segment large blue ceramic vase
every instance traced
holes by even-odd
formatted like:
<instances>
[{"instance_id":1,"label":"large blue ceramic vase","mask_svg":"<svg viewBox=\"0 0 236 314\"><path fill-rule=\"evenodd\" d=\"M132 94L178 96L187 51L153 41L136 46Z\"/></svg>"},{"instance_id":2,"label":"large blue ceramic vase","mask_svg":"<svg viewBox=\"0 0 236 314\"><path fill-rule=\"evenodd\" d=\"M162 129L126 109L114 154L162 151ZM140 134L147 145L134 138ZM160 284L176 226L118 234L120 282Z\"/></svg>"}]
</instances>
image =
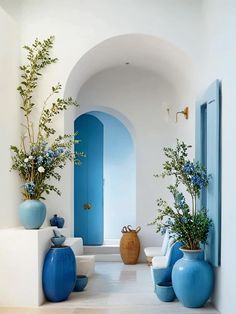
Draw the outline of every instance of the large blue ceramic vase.
<instances>
[{"instance_id":1,"label":"large blue ceramic vase","mask_svg":"<svg viewBox=\"0 0 236 314\"><path fill-rule=\"evenodd\" d=\"M42 225L45 219L46 215L46 208L45 204L38 200L26 200L20 204L19 209L19 216L21 224L23 225L25 229L39 229Z\"/></svg>"},{"instance_id":2,"label":"large blue ceramic vase","mask_svg":"<svg viewBox=\"0 0 236 314\"><path fill-rule=\"evenodd\" d=\"M175 293L180 302L186 307L193 308L198 308L203 306L207 301L211 295L213 289L213 285L214 279L213 270L209 263L204 261L202 251L200 250L193 251L181 249L184 255L183 258L179 259L174 266L172 272L172 282Z\"/></svg>"},{"instance_id":3,"label":"large blue ceramic vase","mask_svg":"<svg viewBox=\"0 0 236 314\"><path fill-rule=\"evenodd\" d=\"M49 301L55 302L59 302L67 299L71 292L72 292L75 285L76 277L76 263L74 254L71 248L66 246L60 247L54 247L50 248L46 256L44 261L43 272L43 287L44 293L46 297Z\"/></svg>"}]
</instances>

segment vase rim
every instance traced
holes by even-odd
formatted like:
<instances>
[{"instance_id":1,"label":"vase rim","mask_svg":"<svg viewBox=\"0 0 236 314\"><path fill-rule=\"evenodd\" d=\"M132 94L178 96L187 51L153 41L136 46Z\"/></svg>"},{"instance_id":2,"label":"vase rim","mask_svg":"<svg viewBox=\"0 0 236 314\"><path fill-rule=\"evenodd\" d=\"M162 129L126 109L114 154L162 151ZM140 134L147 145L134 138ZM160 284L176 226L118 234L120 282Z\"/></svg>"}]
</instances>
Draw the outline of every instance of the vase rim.
<instances>
[{"instance_id":1,"label":"vase rim","mask_svg":"<svg viewBox=\"0 0 236 314\"><path fill-rule=\"evenodd\" d=\"M203 249L195 249L193 250L187 249L182 246L181 248L180 246L180 250L185 253L199 253L203 251Z\"/></svg>"},{"instance_id":2,"label":"vase rim","mask_svg":"<svg viewBox=\"0 0 236 314\"><path fill-rule=\"evenodd\" d=\"M23 202L28 201L38 201L43 202L39 199L35 199L37 198L33 199L24 199Z\"/></svg>"}]
</instances>

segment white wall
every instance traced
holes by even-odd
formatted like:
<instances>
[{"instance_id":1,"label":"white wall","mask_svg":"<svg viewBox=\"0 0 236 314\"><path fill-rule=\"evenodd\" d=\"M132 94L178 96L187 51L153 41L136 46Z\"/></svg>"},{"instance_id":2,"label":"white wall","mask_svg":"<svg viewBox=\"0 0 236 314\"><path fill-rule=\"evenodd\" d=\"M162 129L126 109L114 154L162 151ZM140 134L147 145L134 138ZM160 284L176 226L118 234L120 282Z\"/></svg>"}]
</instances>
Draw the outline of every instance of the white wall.
<instances>
[{"instance_id":1,"label":"white wall","mask_svg":"<svg viewBox=\"0 0 236 314\"><path fill-rule=\"evenodd\" d=\"M0 151L1 155L0 170L0 197L1 201L0 210L0 228L5 228L14 225L18 225L18 204L20 200L20 183L16 173L9 173L9 169L11 168L10 145L18 145L20 136L19 131L20 122L19 107L19 101L16 90L18 83L19 50L19 39L18 26L0 7L0 41L1 45L0 54L0 89L1 105L0 124L1 128L0 137Z\"/></svg>"},{"instance_id":2,"label":"white wall","mask_svg":"<svg viewBox=\"0 0 236 314\"><path fill-rule=\"evenodd\" d=\"M135 146L132 138L128 130L122 122L112 115L99 111L93 111L88 113L98 118L102 122L104 129L104 184L103 188L104 198L104 239L120 239L121 231L122 227L129 225L135 227L136 223L136 169Z\"/></svg>"},{"instance_id":3,"label":"white wall","mask_svg":"<svg viewBox=\"0 0 236 314\"><path fill-rule=\"evenodd\" d=\"M153 227L146 225L153 220L156 213L156 198L161 197L169 199L170 196L162 180L154 178L155 173L160 172L162 164L164 160L163 151L163 146L175 145L176 137L183 138L189 143L194 143L193 115L190 121L185 120L180 115L178 124L175 123L175 114L179 108L179 98L174 88L164 79L155 73L141 68L130 65L113 68L99 73L94 76L85 83L80 90L78 97L82 112L93 110L95 108L106 108L102 110L115 110L125 116L133 127L133 133L136 149L136 225L142 226L142 231L139 233L143 247L150 245L154 246L160 244L160 240L155 233ZM168 116L166 109L167 105L171 105L170 116Z\"/></svg>"},{"instance_id":4,"label":"white wall","mask_svg":"<svg viewBox=\"0 0 236 314\"><path fill-rule=\"evenodd\" d=\"M221 259L221 266L216 271L216 289L214 297L214 301L221 314L235 314L235 283L236 279L235 264L236 253L232 246L234 241L236 214L235 185L236 166L235 161L236 150L235 139L236 127L235 123L236 109L235 103L236 99L235 77L236 69L236 43L235 39L236 19L236 2L232 0L207 0L204 7L205 19L205 26L206 56L202 71L203 75L202 87L206 88L209 83L217 78L222 81L222 204Z\"/></svg>"}]
</instances>

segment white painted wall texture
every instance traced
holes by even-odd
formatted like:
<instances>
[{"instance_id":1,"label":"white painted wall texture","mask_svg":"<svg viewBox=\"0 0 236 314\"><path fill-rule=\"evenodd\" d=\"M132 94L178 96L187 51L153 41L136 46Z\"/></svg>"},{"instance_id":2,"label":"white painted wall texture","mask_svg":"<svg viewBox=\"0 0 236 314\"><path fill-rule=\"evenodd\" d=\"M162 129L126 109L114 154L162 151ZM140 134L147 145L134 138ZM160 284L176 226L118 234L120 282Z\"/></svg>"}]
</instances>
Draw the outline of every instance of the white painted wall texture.
<instances>
[{"instance_id":1,"label":"white painted wall texture","mask_svg":"<svg viewBox=\"0 0 236 314\"><path fill-rule=\"evenodd\" d=\"M0 210L0 228L6 228L14 225L18 225L18 221L17 210L20 199L19 190L21 186L16 173L10 173L9 171L11 167L10 145L15 145L19 143L20 136L19 132L20 126L20 117L18 103L18 99L16 89L18 84L19 48L19 37L18 26L14 20L3 11L0 6L0 41L1 45L0 54L0 89L1 105L0 124L1 128L0 135L0 179L0 197L1 201Z\"/></svg>"}]
</instances>

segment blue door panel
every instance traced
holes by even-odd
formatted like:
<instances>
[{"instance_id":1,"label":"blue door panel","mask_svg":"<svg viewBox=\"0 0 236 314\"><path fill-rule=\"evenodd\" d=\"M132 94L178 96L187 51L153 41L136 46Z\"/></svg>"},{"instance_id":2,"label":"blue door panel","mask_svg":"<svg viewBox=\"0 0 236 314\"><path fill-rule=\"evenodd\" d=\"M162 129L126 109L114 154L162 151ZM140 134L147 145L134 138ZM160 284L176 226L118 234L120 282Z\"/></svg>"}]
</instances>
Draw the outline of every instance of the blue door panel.
<instances>
[{"instance_id":1,"label":"blue door panel","mask_svg":"<svg viewBox=\"0 0 236 314\"><path fill-rule=\"evenodd\" d=\"M95 244L99 245L103 244L104 237L103 218L103 125L96 117L90 116L90 122L88 126L88 179L88 199L92 206L91 210L88 211L88 240L91 245Z\"/></svg>"},{"instance_id":2,"label":"blue door panel","mask_svg":"<svg viewBox=\"0 0 236 314\"><path fill-rule=\"evenodd\" d=\"M204 96L197 104L196 121L196 159L203 163L207 167L207 172L210 176L209 184L206 190L202 194L199 206L208 208L208 214L213 221L213 225L209 232L208 243L205 249L206 255L206 259L215 266L220 266L220 253L221 219L221 118L220 95L220 82L217 80L209 87Z\"/></svg>"},{"instance_id":3,"label":"blue door panel","mask_svg":"<svg viewBox=\"0 0 236 314\"><path fill-rule=\"evenodd\" d=\"M78 137L81 141L79 144L79 150L85 152L86 156L83 160L81 166L75 166L75 183L74 185L75 189L74 193L75 197L74 223L75 237L83 237L84 244L89 245L102 245L104 240L103 211L103 124L94 116L87 114L83 114L75 120L75 131L79 133ZM86 209L84 208L84 204L91 204L91 209Z\"/></svg>"}]
</instances>

